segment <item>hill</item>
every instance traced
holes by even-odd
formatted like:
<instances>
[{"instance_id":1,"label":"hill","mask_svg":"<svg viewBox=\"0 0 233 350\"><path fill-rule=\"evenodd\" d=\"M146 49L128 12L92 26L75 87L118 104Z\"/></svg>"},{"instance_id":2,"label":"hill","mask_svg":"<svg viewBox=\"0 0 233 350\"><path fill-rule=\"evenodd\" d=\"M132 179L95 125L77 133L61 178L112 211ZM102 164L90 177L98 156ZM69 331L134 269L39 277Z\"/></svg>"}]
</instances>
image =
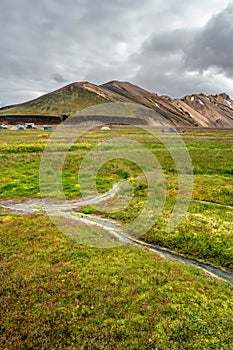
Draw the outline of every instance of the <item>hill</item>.
<instances>
[{"instance_id":1,"label":"hill","mask_svg":"<svg viewBox=\"0 0 233 350\"><path fill-rule=\"evenodd\" d=\"M160 95L150 92L128 82L112 81L102 85L97 85L86 82L76 82L27 102L0 108L0 121L5 122L16 122L20 120L27 121L34 121L38 123L44 121L53 123L62 121L68 116L85 108L98 104L109 102L133 102L150 108L158 112L171 124L178 127L196 127L219 128L233 128L233 101L227 94L223 93L216 95L195 94L179 99L173 99L168 96Z\"/></svg>"}]
</instances>

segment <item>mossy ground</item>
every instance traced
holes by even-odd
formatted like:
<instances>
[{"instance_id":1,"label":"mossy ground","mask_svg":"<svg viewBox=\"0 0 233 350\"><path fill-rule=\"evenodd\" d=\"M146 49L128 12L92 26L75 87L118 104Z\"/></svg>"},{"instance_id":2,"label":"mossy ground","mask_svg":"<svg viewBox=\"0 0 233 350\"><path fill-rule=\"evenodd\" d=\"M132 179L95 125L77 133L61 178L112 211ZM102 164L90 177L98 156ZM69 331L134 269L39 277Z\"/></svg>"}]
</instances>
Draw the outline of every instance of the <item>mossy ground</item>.
<instances>
[{"instance_id":1,"label":"mossy ground","mask_svg":"<svg viewBox=\"0 0 233 350\"><path fill-rule=\"evenodd\" d=\"M57 230L46 217L21 216L1 214L1 326L2 332L0 349L174 349L231 349L233 342L233 327L232 322L233 310L232 287L224 282L209 278L199 270L181 263L165 261L156 254L138 248L126 247L110 249L100 249L84 247L68 239Z\"/></svg>"},{"instance_id":2,"label":"mossy ground","mask_svg":"<svg viewBox=\"0 0 233 350\"><path fill-rule=\"evenodd\" d=\"M2 212L0 219L1 249L1 326L2 332L0 348L5 349L164 349L233 349L233 307L232 286L218 280L210 278L198 269L180 263L165 261L156 254L134 247L125 247L110 249L99 249L84 247L62 235L46 216L21 216ZM177 191L177 178L172 160L167 151L160 144L153 141L147 135L136 130L126 130L120 129L104 134L105 138L119 137L128 134L144 144L155 153L161 163L167 179L167 199L163 214L153 228L143 237L146 241L164 246L191 257L232 269L233 253L232 223L233 216L232 209L214 204L232 205L232 171L233 157L232 146L233 140L231 131L187 131L183 137L190 152L194 169L194 184L193 199L185 219L175 231L169 234L165 234L165 225L173 206ZM1 180L0 199L21 199L39 196L39 174L40 160L47 138L38 131L15 132L2 130L0 134ZM123 223L133 219L146 196L146 183L139 169L129 162L119 161L106 164L98 174L97 184L100 191L105 192L122 177L130 179L135 187L135 196L125 212L109 215ZM80 195L77 180L78 165L83 157L104 136L99 132L93 132L73 147L67 157L63 170L63 186L67 198L74 198ZM198 200L213 202L205 204Z\"/></svg>"}]
</instances>

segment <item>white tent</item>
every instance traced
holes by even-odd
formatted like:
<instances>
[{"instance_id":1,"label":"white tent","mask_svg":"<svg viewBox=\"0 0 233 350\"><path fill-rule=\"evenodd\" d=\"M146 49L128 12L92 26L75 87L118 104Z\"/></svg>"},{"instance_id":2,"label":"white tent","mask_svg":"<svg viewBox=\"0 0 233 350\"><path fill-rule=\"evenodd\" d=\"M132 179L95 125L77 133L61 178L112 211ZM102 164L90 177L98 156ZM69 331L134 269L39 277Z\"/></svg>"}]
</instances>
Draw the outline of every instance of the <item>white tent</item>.
<instances>
[{"instance_id":1,"label":"white tent","mask_svg":"<svg viewBox=\"0 0 233 350\"><path fill-rule=\"evenodd\" d=\"M106 126L105 126L101 128L101 131L110 131L111 130L110 127Z\"/></svg>"}]
</instances>

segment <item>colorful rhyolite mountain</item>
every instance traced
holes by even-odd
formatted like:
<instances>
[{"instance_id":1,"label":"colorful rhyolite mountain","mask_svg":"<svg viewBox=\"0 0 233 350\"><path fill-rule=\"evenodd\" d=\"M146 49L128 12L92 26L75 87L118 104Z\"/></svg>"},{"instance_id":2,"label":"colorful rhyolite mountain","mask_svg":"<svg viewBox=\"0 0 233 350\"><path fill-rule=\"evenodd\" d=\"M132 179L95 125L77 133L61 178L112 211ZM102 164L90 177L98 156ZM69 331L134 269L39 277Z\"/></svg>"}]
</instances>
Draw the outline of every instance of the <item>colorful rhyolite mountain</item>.
<instances>
[{"instance_id":1,"label":"colorful rhyolite mountain","mask_svg":"<svg viewBox=\"0 0 233 350\"><path fill-rule=\"evenodd\" d=\"M68 85L53 92L44 95L31 101L15 105L8 106L0 108L0 121L12 122L24 117L29 119L33 117L35 121L43 121L43 118L60 121L72 114L85 108L98 104L109 102L132 102L149 108L157 112L165 118L169 124L178 127L193 127L216 128L233 128L233 101L227 94L223 93L216 95L195 94L179 99L173 99L167 96L152 93L128 82L112 81L102 85L97 85L86 82L76 82Z\"/></svg>"}]
</instances>

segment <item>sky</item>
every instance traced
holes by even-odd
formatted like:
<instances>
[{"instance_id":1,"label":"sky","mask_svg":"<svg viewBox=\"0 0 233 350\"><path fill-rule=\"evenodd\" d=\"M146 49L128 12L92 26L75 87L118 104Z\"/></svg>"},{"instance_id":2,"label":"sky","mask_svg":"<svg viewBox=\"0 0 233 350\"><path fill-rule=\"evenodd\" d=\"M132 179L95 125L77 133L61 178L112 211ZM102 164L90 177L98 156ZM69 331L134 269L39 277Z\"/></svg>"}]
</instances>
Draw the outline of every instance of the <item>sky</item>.
<instances>
[{"instance_id":1,"label":"sky","mask_svg":"<svg viewBox=\"0 0 233 350\"><path fill-rule=\"evenodd\" d=\"M88 81L98 85L113 80L129 81L150 91L178 98L188 94L197 93L214 94L226 91L233 98L233 1L224 0L79 0L0 0L0 106L27 101L76 81Z\"/></svg>"}]
</instances>

